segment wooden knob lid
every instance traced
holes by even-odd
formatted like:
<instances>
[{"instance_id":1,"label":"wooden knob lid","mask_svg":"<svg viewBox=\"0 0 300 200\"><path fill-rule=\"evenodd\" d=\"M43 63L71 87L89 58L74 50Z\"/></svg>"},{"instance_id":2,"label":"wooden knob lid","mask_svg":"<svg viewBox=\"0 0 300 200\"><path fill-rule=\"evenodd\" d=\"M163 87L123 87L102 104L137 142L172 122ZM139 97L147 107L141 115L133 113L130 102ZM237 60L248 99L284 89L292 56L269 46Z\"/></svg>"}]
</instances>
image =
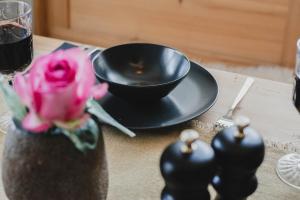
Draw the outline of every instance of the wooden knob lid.
<instances>
[{"instance_id":1,"label":"wooden knob lid","mask_svg":"<svg viewBox=\"0 0 300 200\"><path fill-rule=\"evenodd\" d=\"M235 137L241 139L245 137L245 134L244 129L247 128L250 124L250 119L248 117L242 116L238 116L238 117L234 119L234 121L236 125L238 130L235 135Z\"/></svg>"},{"instance_id":2,"label":"wooden knob lid","mask_svg":"<svg viewBox=\"0 0 300 200\"><path fill-rule=\"evenodd\" d=\"M187 130L182 131L180 136L180 140L186 144L184 145L183 145L181 149L182 153L188 154L193 152L193 151L197 149L197 144L195 143L199 138L199 133L195 130L191 129L187 129Z\"/></svg>"}]
</instances>

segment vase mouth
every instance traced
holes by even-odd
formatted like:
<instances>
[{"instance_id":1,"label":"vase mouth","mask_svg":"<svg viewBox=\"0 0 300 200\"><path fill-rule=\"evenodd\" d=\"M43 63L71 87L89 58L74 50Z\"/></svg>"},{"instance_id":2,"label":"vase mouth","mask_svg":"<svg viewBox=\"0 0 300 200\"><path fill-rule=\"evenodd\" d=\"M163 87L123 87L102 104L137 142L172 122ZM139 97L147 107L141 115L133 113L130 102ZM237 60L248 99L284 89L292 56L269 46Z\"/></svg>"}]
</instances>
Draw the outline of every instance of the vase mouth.
<instances>
[{"instance_id":1,"label":"vase mouth","mask_svg":"<svg viewBox=\"0 0 300 200\"><path fill-rule=\"evenodd\" d=\"M59 131L57 127L53 127L44 132L35 133L27 130L22 126L22 122L14 117L12 119L12 123L15 127L17 129L24 134L32 136L43 137L49 137L65 135L60 131ZM96 118L92 116L92 118L97 124L101 132L101 124Z\"/></svg>"},{"instance_id":2,"label":"vase mouth","mask_svg":"<svg viewBox=\"0 0 300 200\"><path fill-rule=\"evenodd\" d=\"M13 123L12 124L14 125L16 129L20 130L21 133L32 136L36 136L40 137L43 136L43 137L63 135L62 133L58 133L57 130L55 133L51 128L45 132L35 133L32 132L27 130L22 126L22 122L19 120L15 118L13 118L12 121Z\"/></svg>"}]
</instances>

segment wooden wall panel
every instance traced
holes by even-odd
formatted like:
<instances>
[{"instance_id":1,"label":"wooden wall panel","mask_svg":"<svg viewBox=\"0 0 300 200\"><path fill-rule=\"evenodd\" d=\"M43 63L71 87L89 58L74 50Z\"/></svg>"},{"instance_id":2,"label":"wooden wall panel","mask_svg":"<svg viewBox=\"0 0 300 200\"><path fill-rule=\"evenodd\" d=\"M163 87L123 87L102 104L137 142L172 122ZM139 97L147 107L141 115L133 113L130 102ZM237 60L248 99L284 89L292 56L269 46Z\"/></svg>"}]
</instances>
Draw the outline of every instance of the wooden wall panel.
<instances>
[{"instance_id":1,"label":"wooden wall panel","mask_svg":"<svg viewBox=\"0 0 300 200\"><path fill-rule=\"evenodd\" d=\"M47 8L47 12L48 28L51 29L51 27L63 27L67 29L71 28L70 27L70 11L71 13L70 6L70 1L72 0L47 0L46 3Z\"/></svg>"},{"instance_id":2,"label":"wooden wall panel","mask_svg":"<svg viewBox=\"0 0 300 200\"><path fill-rule=\"evenodd\" d=\"M274 0L270 2L269 7L259 1L253 1L245 0L250 6L245 6L240 9L236 6L240 5L241 0L216 0L208 1L186 0L181 3L173 0L156 1L140 0L131 0L129 4L128 1L118 0L111 1L103 0L91 0L87 3L81 0L72 0L71 7L71 27L75 30L84 30L88 32L97 32L100 36L96 38L94 42L103 43L106 35L113 35L118 39L115 43L133 41L143 41L161 43L167 44L183 50L193 57L199 57L198 55L218 55L230 56L233 60L250 61L254 60L267 63L276 63L280 62L282 51L283 40L285 25L285 18L288 6L281 3L282 1ZM254 10L259 7L259 11ZM88 15L85 10L89 11ZM271 2L274 6L270 6Z\"/></svg>"},{"instance_id":3,"label":"wooden wall panel","mask_svg":"<svg viewBox=\"0 0 300 200\"><path fill-rule=\"evenodd\" d=\"M45 3L44 0L35 0L33 4L33 23L34 21L33 31L35 34L42 35L46 35L48 34L47 29L47 8Z\"/></svg>"},{"instance_id":4,"label":"wooden wall panel","mask_svg":"<svg viewBox=\"0 0 300 200\"><path fill-rule=\"evenodd\" d=\"M53 28L54 29L60 28L67 32L70 31L70 0L34 0L33 2L34 32L36 34L40 35L51 36L53 32Z\"/></svg>"},{"instance_id":5,"label":"wooden wall panel","mask_svg":"<svg viewBox=\"0 0 300 200\"><path fill-rule=\"evenodd\" d=\"M300 0L292 0L290 1L289 12L289 16L287 20L286 30L286 34L285 36L283 52L282 57L282 65L289 66L293 67L295 63L296 45L297 38L298 39L300 39Z\"/></svg>"},{"instance_id":6,"label":"wooden wall panel","mask_svg":"<svg viewBox=\"0 0 300 200\"><path fill-rule=\"evenodd\" d=\"M160 43L175 47L185 52L189 57L199 60L219 61L232 63L253 65L258 64L265 64L294 65L294 39L299 36L300 30L297 25L300 20L300 0L178 0L131 0L127 1L121 0L45 0L47 7L47 27L49 36L78 41L107 47L116 44L137 41Z\"/></svg>"}]
</instances>

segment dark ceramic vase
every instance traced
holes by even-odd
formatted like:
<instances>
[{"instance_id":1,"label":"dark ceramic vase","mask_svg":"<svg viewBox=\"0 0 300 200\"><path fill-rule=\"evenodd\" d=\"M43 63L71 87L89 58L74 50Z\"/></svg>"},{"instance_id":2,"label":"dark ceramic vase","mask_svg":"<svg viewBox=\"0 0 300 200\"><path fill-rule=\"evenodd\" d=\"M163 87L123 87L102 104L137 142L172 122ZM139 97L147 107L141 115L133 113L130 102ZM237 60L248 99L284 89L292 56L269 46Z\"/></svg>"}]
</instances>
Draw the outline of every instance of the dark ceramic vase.
<instances>
[{"instance_id":1,"label":"dark ceramic vase","mask_svg":"<svg viewBox=\"0 0 300 200\"><path fill-rule=\"evenodd\" d=\"M55 135L40 134L40 135L29 133L17 126L14 122L10 127L6 136L2 162L2 176L4 187L7 197L11 200L102 200L106 199L108 187L108 172L103 137L101 132L99 138L97 146L95 150L89 150L84 153L76 149L74 145L68 138L61 134Z\"/></svg>"}]
</instances>

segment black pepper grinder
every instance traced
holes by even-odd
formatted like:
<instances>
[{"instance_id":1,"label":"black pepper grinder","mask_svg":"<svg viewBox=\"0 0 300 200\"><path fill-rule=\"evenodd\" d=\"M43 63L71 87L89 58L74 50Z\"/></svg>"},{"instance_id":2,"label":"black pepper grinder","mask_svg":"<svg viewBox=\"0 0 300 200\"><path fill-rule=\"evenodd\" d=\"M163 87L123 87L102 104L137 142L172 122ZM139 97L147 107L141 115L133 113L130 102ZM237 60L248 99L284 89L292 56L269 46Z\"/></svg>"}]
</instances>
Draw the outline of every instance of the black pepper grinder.
<instances>
[{"instance_id":1,"label":"black pepper grinder","mask_svg":"<svg viewBox=\"0 0 300 200\"><path fill-rule=\"evenodd\" d=\"M180 140L168 146L164 151L161 157L160 164L160 168L162 175L165 180L165 186L161 195L161 200L210 200L210 195L207 189L208 185L216 171L215 155L212 148L207 144L199 140L199 135L197 131L190 129L183 131L180 136Z\"/></svg>"},{"instance_id":2,"label":"black pepper grinder","mask_svg":"<svg viewBox=\"0 0 300 200\"><path fill-rule=\"evenodd\" d=\"M263 161L265 149L263 140L259 134L253 129L249 127L250 123L249 119L245 117L238 117L235 121L236 126L224 129L215 136L212 141L212 148L214 149L219 167L217 175L213 178L212 183L218 194L215 200L244 200L253 193L255 192L258 184L255 174L257 169Z\"/></svg>"}]
</instances>

